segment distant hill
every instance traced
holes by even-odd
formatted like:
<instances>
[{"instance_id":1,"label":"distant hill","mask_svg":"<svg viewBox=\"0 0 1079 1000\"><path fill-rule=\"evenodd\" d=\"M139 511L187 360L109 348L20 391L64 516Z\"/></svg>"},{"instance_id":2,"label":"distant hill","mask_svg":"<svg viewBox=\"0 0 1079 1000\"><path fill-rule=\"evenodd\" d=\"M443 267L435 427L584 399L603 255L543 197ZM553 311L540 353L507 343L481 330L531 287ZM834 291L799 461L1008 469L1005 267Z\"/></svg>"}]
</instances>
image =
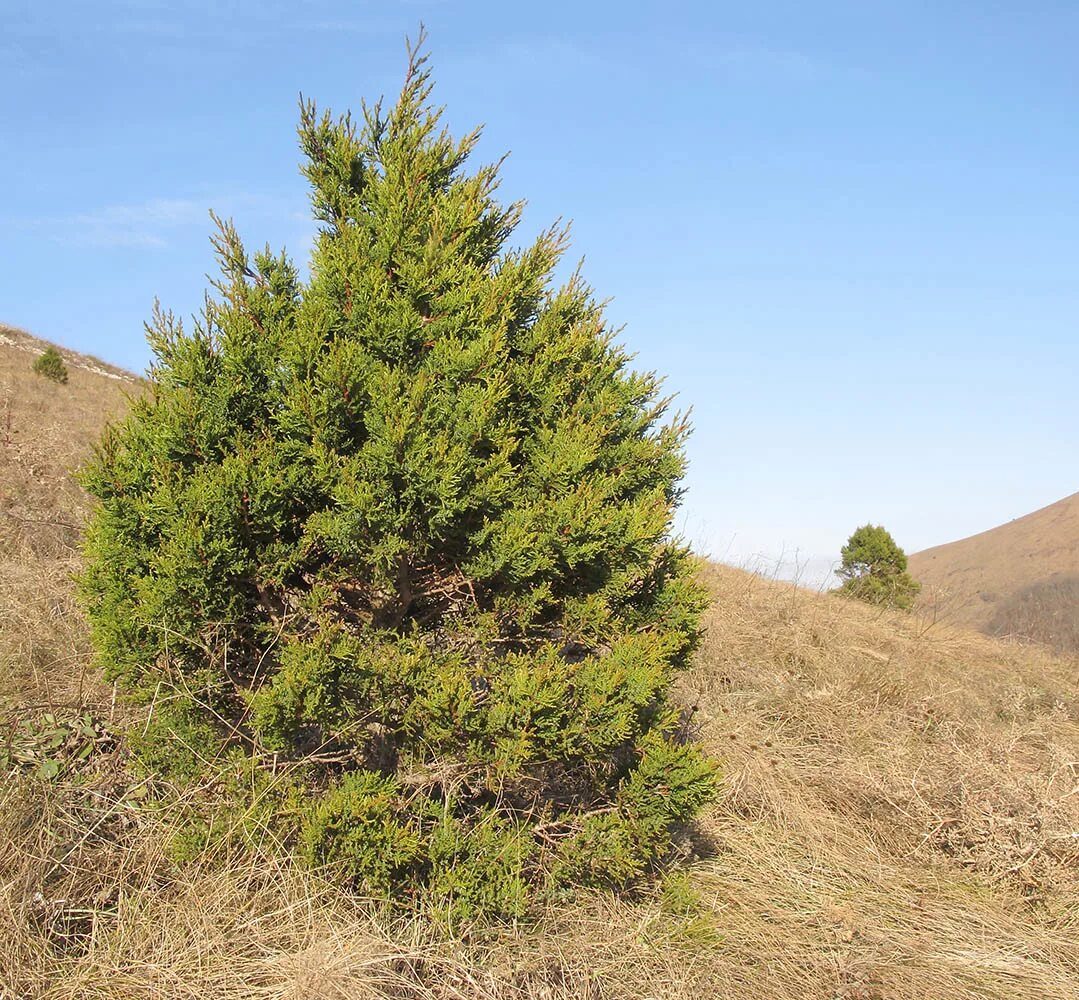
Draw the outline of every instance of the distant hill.
<instances>
[{"instance_id":1,"label":"distant hill","mask_svg":"<svg viewBox=\"0 0 1079 1000\"><path fill-rule=\"evenodd\" d=\"M119 383L137 384L142 381L140 377L131 372L103 361L95 357L73 351L61 346L39 338L21 329L0 323L0 356L5 357L4 370L15 369L19 367L13 360L19 356L9 352L14 351L21 352L36 356L50 346L56 347L69 367L77 368L93 376Z\"/></svg>"},{"instance_id":2,"label":"distant hill","mask_svg":"<svg viewBox=\"0 0 1079 1000\"><path fill-rule=\"evenodd\" d=\"M1079 492L1051 505L980 534L912 554L909 569L923 585L922 606L952 621L995 634L1033 639L1070 652L1079 648Z\"/></svg>"},{"instance_id":3,"label":"distant hill","mask_svg":"<svg viewBox=\"0 0 1079 1000\"><path fill-rule=\"evenodd\" d=\"M13 688L24 692L32 688L54 700L76 695L85 681L81 672L56 668L73 663L85 645L81 615L76 609L69 581L78 566L78 539L88 500L70 475L89 454L106 420L125 412L128 394L142 390L139 377L92 357L58 347L70 374L66 384L58 384L33 373L32 364L50 344L18 329L0 325L0 699Z\"/></svg>"}]
</instances>

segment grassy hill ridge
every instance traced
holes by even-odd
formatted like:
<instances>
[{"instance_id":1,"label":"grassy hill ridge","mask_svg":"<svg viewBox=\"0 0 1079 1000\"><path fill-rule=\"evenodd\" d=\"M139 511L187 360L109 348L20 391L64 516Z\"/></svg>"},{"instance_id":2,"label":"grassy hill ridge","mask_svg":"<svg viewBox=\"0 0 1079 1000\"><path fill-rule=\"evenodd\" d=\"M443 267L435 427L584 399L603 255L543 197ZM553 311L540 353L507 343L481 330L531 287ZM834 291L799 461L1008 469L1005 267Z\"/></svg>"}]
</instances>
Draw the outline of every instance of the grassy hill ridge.
<instances>
[{"instance_id":1,"label":"grassy hill ridge","mask_svg":"<svg viewBox=\"0 0 1079 1000\"><path fill-rule=\"evenodd\" d=\"M86 631L72 592L86 499L71 478L107 418L123 411L126 382L80 367L64 387L33 376L26 347L0 342L0 404L10 414L0 464L0 745L49 712L60 721L86 714L93 720L88 758L49 779L24 766L0 771L0 997L193 999L378 997L402 1000L613 1000L709 997L850 1000L1014 998L1072 1000L1079 990L1079 663L915 616L887 612L714 564L700 570L713 596L704 645L678 691L702 742L724 767L724 795L684 843L681 867L621 899L600 893L551 906L536 924L481 929L449 938L418 919L394 918L293 865L268 839L263 851L179 865L169 858L169 815L145 808L145 784L126 772L123 730L146 713L121 701L91 670Z\"/></svg>"},{"instance_id":2,"label":"grassy hill ridge","mask_svg":"<svg viewBox=\"0 0 1079 1000\"><path fill-rule=\"evenodd\" d=\"M141 379L136 374L92 356L77 352L34 336L26 331L19 328L0 323L0 347L9 348L33 354L39 354L47 347L52 346L58 350L68 365L101 377L125 383L137 384Z\"/></svg>"},{"instance_id":3,"label":"grassy hill ridge","mask_svg":"<svg viewBox=\"0 0 1079 1000\"><path fill-rule=\"evenodd\" d=\"M1036 639L1062 650L1079 651L1079 625L1076 598L1079 594L1079 492L1034 512L978 534L910 555L910 571L923 585L922 608L962 624L996 634Z\"/></svg>"}]
</instances>

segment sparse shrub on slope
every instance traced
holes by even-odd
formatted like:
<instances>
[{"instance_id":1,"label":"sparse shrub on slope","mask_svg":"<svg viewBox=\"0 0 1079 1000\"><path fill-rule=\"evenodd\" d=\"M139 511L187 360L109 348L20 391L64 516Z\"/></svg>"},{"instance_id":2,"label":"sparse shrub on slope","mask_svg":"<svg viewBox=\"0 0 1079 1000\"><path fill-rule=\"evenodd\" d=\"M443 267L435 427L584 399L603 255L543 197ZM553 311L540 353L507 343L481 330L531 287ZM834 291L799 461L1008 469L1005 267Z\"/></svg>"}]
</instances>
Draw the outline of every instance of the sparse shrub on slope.
<instances>
[{"instance_id":1,"label":"sparse shrub on slope","mask_svg":"<svg viewBox=\"0 0 1079 1000\"><path fill-rule=\"evenodd\" d=\"M88 534L84 592L99 660L109 675L158 703L159 733L212 728L221 758L302 762L311 804L291 822L297 852L371 892L425 898L455 916L523 913L535 891L585 882L622 885L668 850L672 829L690 819L715 790L714 766L681 740L667 688L694 648L704 601L687 549L669 539L684 463L685 421L668 420L656 375L632 371L589 288L578 275L555 289L551 275L566 245L565 233L551 229L522 251L506 248L522 208L496 202L497 167L464 170L479 133L455 140L440 125L424 60L414 55L397 105L335 120L304 103L299 131L319 232L307 284L284 255L247 254L231 224L220 223L218 296L192 331L160 313L151 327L152 389L104 439L85 481L99 504Z\"/></svg>"},{"instance_id":2,"label":"sparse shrub on slope","mask_svg":"<svg viewBox=\"0 0 1079 1000\"><path fill-rule=\"evenodd\" d=\"M34 372L60 384L66 384L68 380L68 371L59 352L53 346L49 346L33 363Z\"/></svg>"},{"instance_id":3,"label":"sparse shrub on slope","mask_svg":"<svg viewBox=\"0 0 1079 1000\"><path fill-rule=\"evenodd\" d=\"M921 587L907 572L907 556L884 527L867 524L854 531L841 551L842 562L837 574L842 580L840 592L870 603L906 610L910 609Z\"/></svg>"}]
</instances>

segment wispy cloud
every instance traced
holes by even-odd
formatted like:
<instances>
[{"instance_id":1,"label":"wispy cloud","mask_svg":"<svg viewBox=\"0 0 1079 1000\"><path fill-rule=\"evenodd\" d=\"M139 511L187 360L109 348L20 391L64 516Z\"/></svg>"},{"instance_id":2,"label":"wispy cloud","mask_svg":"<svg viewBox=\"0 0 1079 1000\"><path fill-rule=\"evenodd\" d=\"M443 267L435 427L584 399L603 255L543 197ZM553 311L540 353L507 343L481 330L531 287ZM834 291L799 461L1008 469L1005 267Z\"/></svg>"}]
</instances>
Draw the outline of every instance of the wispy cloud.
<instances>
[{"instance_id":1,"label":"wispy cloud","mask_svg":"<svg viewBox=\"0 0 1079 1000\"><path fill-rule=\"evenodd\" d=\"M93 212L82 213L58 220L63 231L55 234L59 240L90 246L162 248L168 246L168 236L176 229L207 221L208 208L205 202L188 199L152 199L139 204L111 205Z\"/></svg>"},{"instance_id":2,"label":"wispy cloud","mask_svg":"<svg viewBox=\"0 0 1079 1000\"><path fill-rule=\"evenodd\" d=\"M299 213L295 204L282 198L253 194L236 194L216 197L153 198L138 202L109 204L92 211L73 214L12 220L18 225L33 229L60 243L85 247L164 249L194 228L207 233L210 228L209 212L212 208L222 215L283 221L294 227Z\"/></svg>"}]
</instances>

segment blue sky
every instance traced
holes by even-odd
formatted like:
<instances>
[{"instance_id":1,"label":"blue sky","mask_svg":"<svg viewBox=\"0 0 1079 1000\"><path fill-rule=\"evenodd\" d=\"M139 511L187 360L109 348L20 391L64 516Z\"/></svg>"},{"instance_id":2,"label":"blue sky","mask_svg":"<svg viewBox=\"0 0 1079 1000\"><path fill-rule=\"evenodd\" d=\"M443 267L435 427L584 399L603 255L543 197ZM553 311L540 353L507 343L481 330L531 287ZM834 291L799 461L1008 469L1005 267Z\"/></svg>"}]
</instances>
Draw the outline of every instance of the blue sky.
<instances>
[{"instance_id":1,"label":"blue sky","mask_svg":"<svg viewBox=\"0 0 1079 1000\"><path fill-rule=\"evenodd\" d=\"M281 0L98 0L94 3L3 0L0 10L0 234L0 320L136 369L148 362L142 327L156 296L181 315L198 310L211 268L209 208L233 217L250 245L271 244L306 259L312 232L294 134L299 92L339 111L399 87L406 35L426 22L440 99L454 129L487 123L482 153L489 160L509 149L502 192L529 200L522 241L559 216L573 220L575 254L644 367L659 369L694 416L689 493L680 523L686 534L713 555L819 579L854 526L869 520L886 524L909 552L990 527L1079 490L1079 133L1074 124L1079 71L1079 3L964 2L666 3Z\"/></svg>"}]
</instances>

